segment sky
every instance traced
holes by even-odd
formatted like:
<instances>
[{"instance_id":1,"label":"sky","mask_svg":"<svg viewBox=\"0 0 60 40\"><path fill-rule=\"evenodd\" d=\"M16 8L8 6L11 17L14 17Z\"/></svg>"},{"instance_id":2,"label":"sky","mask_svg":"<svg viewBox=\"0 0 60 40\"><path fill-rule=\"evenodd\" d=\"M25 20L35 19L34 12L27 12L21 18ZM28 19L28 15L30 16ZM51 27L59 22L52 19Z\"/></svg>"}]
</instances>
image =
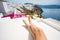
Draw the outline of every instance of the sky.
<instances>
[{"instance_id":1,"label":"sky","mask_svg":"<svg viewBox=\"0 0 60 40\"><path fill-rule=\"evenodd\" d=\"M52 5L50 4L55 5L60 5L60 0L6 0L13 3L23 3L21 4L26 3L30 3L42 5Z\"/></svg>"}]
</instances>

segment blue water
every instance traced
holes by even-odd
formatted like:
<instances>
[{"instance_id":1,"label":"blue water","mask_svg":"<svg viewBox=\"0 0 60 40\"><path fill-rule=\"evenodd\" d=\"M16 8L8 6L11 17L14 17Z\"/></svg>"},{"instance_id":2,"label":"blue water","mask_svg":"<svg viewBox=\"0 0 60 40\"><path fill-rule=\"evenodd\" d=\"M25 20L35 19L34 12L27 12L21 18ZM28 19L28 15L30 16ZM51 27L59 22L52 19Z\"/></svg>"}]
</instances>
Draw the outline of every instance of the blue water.
<instances>
[{"instance_id":1,"label":"blue water","mask_svg":"<svg viewBox=\"0 0 60 40\"><path fill-rule=\"evenodd\" d=\"M60 21L60 9L55 9L51 8L53 9L42 8L43 10L43 11L42 15L46 18L52 18Z\"/></svg>"}]
</instances>

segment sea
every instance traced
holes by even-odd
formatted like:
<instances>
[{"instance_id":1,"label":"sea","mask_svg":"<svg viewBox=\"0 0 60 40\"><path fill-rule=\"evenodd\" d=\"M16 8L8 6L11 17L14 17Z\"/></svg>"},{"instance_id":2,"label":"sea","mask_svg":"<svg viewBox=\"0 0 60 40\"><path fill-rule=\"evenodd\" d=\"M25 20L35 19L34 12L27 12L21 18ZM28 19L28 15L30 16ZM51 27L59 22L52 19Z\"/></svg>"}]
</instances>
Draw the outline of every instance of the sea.
<instances>
[{"instance_id":1,"label":"sea","mask_svg":"<svg viewBox=\"0 0 60 40\"><path fill-rule=\"evenodd\" d=\"M51 8L42 8L43 12L42 15L46 18L52 18L60 21L60 9L56 8L55 9L53 8L49 9Z\"/></svg>"},{"instance_id":2,"label":"sea","mask_svg":"<svg viewBox=\"0 0 60 40\"><path fill-rule=\"evenodd\" d=\"M36 5L37 8L38 6L38 8L43 10L43 11L42 15L46 18L52 18L60 21L60 5Z\"/></svg>"}]
</instances>

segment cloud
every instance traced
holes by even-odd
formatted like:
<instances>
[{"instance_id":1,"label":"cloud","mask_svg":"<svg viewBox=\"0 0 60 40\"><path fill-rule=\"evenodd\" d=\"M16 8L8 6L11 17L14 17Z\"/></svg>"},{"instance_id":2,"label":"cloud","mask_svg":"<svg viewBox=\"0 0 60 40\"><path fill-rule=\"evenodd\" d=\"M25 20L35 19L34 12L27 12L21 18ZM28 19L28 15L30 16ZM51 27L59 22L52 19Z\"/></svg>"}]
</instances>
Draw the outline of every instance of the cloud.
<instances>
[{"instance_id":1,"label":"cloud","mask_svg":"<svg viewBox=\"0 0 60 40\"><path fill-rule=\"evenodd\" d=\"M7 0L14 3L31 3L43 5L54 4L60 5L58 4L60 4L60 0Z\"/></svg>"}]
</instances>

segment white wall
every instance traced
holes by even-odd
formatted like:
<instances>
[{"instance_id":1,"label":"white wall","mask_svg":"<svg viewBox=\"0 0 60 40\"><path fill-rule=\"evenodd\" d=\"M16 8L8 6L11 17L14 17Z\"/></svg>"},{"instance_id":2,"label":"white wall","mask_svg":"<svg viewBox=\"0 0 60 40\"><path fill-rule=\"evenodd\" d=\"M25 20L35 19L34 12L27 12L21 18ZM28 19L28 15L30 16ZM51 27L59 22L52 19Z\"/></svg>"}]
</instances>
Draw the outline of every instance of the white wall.
<instances>
[{"instance_id":1,"label":"white wall","mask_svg":"<svg viewBox=\"0 0 60 40\"><path fill-rule=\"evenodd\" d=\"M23 27L24 24L22 20L25 19L27 23L27 18L21 18L11 19L7 18L3 19L0 18L0 40L33 40L30 33L28 31L25 27L24 25ZM42 28L48 40L60 40L60 32L48 25L40 20L37 20L37 19L35 20L34 18L33 22L36 26ZM38 21L36 23L36 20ZM46 20L48 20L47 18ZM48 23L49 23L49 22L48 21ZM53 24L53 23L52 22L52 24Z\"/></svg>"}]
</instances>

